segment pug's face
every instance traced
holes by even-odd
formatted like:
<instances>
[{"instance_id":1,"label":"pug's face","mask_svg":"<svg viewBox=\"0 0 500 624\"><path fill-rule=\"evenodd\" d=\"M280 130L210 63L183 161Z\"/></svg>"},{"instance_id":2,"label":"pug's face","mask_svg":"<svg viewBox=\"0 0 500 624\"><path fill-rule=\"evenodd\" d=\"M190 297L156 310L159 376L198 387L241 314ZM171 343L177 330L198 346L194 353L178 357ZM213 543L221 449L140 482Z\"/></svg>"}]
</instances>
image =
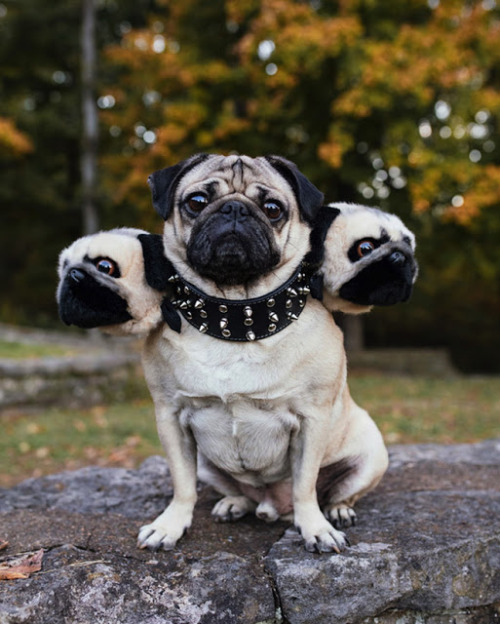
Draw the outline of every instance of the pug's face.
<instances>
[{"instance_id":1,"label":"pug's face","mask_svg":"<svg viewBox=\"0 0 500 624\"><path fill-rule=\"evenodd\" d=\"M414 235L397 216L389 214L375 208L352 204L330 204L325 210L339 211L327 233L325 243L325 255L321 270L324 281L324 301L329 309L352 313L366 312L374 305L391 305L408 300L418 273L418 266L414 255L416 244Z\"/></svg>"},{"instance_id":2,"label":"pug's face","mask_svg":"<svg viewBox=\"0 0 500 624\"><path fill-rule=\"evenodd\" d=\"M153 195L153 203L157 211L165 220L165 247L167 255L175 266L185 271L183 276L187 279L197 276L220 287L257 283L288 264L296 266L307 251L310 225L321 205L323 195L297 169L293 164L279 157L265 157L251 158L247 156L198 155L186 161L154 173L149 180Z\"/></svg>"},{"instance_id":3,"label":"pug's face","mask_svg":"<svg viewBox=\"0 0 500 624\"><path fill-rule=\"evenodd\" d=\"M148 332L162 321L160 308L162 294L148 285L145 280L143 250L140 238L150 239L155 236L141 230L130 228L122 228L83 237L74 242L60 253L58 268L59 283L56 296L61 320L68 325L73 325L84 328L98 327L110 333L123 334L135 334Z\"/></svg>"}]
</instances>

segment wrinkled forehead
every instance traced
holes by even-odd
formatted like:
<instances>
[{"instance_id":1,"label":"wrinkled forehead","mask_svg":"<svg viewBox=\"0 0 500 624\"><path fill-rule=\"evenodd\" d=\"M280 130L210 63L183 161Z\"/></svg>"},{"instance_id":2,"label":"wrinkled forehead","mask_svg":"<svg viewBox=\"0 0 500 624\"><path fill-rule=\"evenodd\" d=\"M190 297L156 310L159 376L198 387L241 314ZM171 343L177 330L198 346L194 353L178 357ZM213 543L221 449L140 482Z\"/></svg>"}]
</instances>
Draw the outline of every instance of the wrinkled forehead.
<instances>
[{"instance_id":1,"label":"wrinkled forehead","mask_svg":"<svg viewBox=\"0 0 500 624\"><path fill-rule=\"evenodd\" d=\"M276 189L284 193L289 193L291 188L286 181L270 163L263 157L253 158L243 155L237 155L225 156L215 155L200 163L184 175L181 182L182 192L195 188L213 188L218 194L239 193L243 194L257 184Z\"/></svg>"},{"instance_id":2,"label":"wrinkled forehead","mask_svg":"<svg viewBox=\"0 0 500 624\"><path fill-rule=\"evenodd\" d=\"M344 217L345 223L346 233L349 239L356 240L364 237L377 239L389 237L391 241L398 242L403 241L410 245L413 250L415 247L415 236L403 223L396 215L385 213L382 211L374 208L356 207L351 207L351 210L341 210L341 218Z\"/></svg>"}]
</instances>

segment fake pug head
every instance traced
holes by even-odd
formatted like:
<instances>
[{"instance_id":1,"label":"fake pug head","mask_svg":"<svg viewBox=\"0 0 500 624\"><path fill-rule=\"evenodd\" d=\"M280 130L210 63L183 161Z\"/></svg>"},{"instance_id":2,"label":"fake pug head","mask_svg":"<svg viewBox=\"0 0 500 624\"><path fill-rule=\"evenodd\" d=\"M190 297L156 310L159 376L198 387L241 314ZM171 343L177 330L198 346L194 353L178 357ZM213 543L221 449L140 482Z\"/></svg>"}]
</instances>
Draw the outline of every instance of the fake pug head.
<instances>
[{"instance_id":1,"label":"fake pug head","mask_svg":"<svg viewBox=\"0 0 500 624\"><path fill-rule=\"evenodd\" d=\"M418 267L415 257L415 236L398 217L375 208L360 205L343 203L334 203L324 207L323 222L329 224L324 242L324 258L319 272L323 278L323 304L331 311L339 310L345 313L360 313L369 311L372 306L387 306L408 300L418 273Z\"/></svg>"},{"instance_id":2,"label":"fake pug head","mask_svg":"<svg viewBox=\"0 0 500 624\"><path fill-rule=\"evenodd\" d=\"M254 286L263 291L272 290L286 272L296 267L308 250L308 241L312 223L322 204L323 196L291 162L276 156L253 158L235 155L229 156L199 154L178 164L153 173L149 179L155 209L165 221L164 244L168 257L185 279L209 291L236 286Z\"/></svg>"},{"instance_id":3,"label":"fake pug head","mask_svg":"<svg viewBox=\"0 0 500 624\"><path fill-rule=\"evenodd\" d=\"M132 228L119 228L83 237L75 241L60 253L58 268L59 283L56 296L61 320L66 324L86 328L98 327L104 331L118 335L147 333L162 321L161 304L164 294L152 288L146 283L144 253L154 247L162 254L162 236L149 234L141 230Z\"/></svg>"}]
</instances>

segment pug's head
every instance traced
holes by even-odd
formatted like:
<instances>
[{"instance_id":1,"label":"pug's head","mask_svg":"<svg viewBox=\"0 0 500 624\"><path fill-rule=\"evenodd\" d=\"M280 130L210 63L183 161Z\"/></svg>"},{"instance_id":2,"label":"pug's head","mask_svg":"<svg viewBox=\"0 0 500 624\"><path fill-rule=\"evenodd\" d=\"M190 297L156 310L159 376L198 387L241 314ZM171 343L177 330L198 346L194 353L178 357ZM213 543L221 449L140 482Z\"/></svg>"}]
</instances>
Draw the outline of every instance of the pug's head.
<instances>
[{"instance_id":1,"label":"pug's head","mask_svg":"<svg viewBox=\"0 0 500 624\"><path fill-rule=\"evenodd\" d=\"M146 281L143 250L155 247L162 250L162 241L160 235L152 235L141 230L130 228L120 228L83 237L75 241L60 253L58 268L59 282L56 296L61 320L66 324L86 328L98 327L107 332L120 335L146 333L162 322L161 304L164 294L150 287Z\"/></svg>"},{"instance_id":2,"label":"pug's head","mask_svg":"<svg viewBox=\"0 0 500 624\"><path fill-rule=\"evenodd\" d=\"M324 207L325 215L331 223L327 229L324 245L324 257L320 271L323 278L323 300L326 307L332 311L339 310L346 313L360 313L369 311L372 306L386 306L409 300L418 272L418 266L414 255L416 244L414 235L396 215L386 213L378 209L354 204L337 203Z\"/></svg>"},{"instance_id":3,"label":"pug's head","mask_svg":"<svg viewBox=\"0 0 500 624\"><path fill-rule=\"evenodd\" d=\"M185 279L203 287L212 286L212 290L225 289L237 286L258 286L271 290L278 279L298 265L308 249L311 225L322 203L323 196L291 162L276 156L251 158L247 156L230 156L199 154L174 166L153 173L149 179L155 209L165 221L164 242L167 255Z\"/></svg>"}]
</instances>

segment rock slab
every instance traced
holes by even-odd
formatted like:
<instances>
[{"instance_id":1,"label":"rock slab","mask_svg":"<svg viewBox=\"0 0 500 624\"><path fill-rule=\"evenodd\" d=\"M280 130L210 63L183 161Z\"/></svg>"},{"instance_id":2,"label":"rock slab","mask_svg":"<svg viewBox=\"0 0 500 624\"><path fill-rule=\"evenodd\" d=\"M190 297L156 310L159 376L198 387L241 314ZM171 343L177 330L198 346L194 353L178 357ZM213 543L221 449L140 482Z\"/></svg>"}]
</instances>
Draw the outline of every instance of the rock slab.
<instances>
[{"instance_id":1,"label":"rock slab","mask_svg":"<svg viewBox=\"0 0 500 624\"><path fill-rule=\"evenodd\" d=\"M0 491L0 540L8 540L10 547L0 553L2 559L44 548L43 569L27 579L0 582L0 624L212 624L500 624L500 439L472 445L418 445L391 447L391 466L378 489L358 503L358 525L347 531L352 547L341 555L313 555L305 551L296 532L283 522L267 525L250 516L234 524L214 524L209 515L217 496L208 488L201 488L192 529L174 551L152 553L136 549L135 538L139 526L159 514L172 492L168 469L163 458L151 457L137 470L89 468L26 481L11 489Z\"/></svg>"}]
</instances>

